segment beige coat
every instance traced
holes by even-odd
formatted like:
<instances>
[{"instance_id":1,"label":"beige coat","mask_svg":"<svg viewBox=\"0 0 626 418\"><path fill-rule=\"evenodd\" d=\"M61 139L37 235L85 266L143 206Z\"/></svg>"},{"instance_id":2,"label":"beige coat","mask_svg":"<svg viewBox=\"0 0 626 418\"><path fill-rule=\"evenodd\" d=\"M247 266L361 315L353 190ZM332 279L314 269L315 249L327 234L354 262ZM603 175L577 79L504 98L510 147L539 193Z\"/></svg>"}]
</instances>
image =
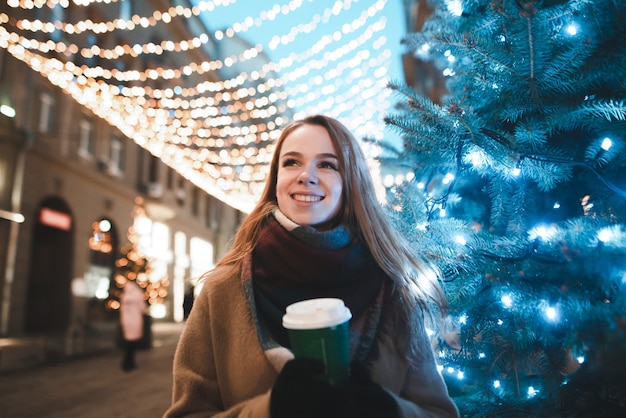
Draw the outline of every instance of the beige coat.
<instances>
[{"instance_id":1,"label":"beige coat","mask_svg":"<svg viewBox=\"0 0 626 418\"><path fill-rule=\"evenodd\" d=\"M280 369L293 355L285 348L277 348L264 352L259 342L256 329L239 277L230 277L222 267L214 271L206 281L194 304L194 308L187 322L176 351L173 368L174 380L172 405L163 417L230 417L269 418L269 401L271 389ZM394 396L400 406L402 417L458 417L458 411L449 397L443 380L436 368L431 348L424 334L424 360L418 367L408 367L407 362L390 352L390 344L381 344L381 355L370 371L374 380L389 390Z\"/></svg>"}]
</instances>

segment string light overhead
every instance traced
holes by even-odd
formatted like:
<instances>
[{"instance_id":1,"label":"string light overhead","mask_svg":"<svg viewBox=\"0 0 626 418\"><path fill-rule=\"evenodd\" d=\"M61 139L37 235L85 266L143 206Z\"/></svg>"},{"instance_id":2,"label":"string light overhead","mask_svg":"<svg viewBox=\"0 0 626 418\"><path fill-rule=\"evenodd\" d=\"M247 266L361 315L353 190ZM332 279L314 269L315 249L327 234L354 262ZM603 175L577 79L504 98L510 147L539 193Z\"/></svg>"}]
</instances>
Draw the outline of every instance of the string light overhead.
<instances>
[{"instance_id":1,"label":"string light overhead","mask_svg":"<svg viewBox=\"0 0 626 418\"><path fill-rule=\"evenodd\" d=\"M200 1L188 7L180 5L142 15L137 14L100 22L84 19L73 23L65 20L70 1L16 1L6 2L11 7L27 10L49 8L57 19L19 18L0 13L0 46L69 94L79 103L120 130L127 136L172 167L199 187L237 209L247 212L253 207L263 188L274 143L285 123L312 113L325 113L340 119L360 138L383 139L383 116L390 105L387 88L389 64L392 56L387 37L387 0L364 4L357 0L335 1L300 21L293 18L310 0L296 0L268 6L253 16L241 16L240 7L232 14L239 17L227 28L214 28L207 24L206 32L187 39L169 39L103 46L95 40L118 31L125 35L109 39L130 39L135 30L158 30L176 19L205 18L211 23L211 11L235 5L235 0ZM282 19L291 22L289 27L280 26L268 42L251 44L242 38L247 32ZM101 3L100 7L120 8L121 1L74 1L72 7ZM192 50L231 52L226 56L204 53L209 59L193 60ZM116 65L120 60L144 63L142 68ZM279 51L301 44L306 46L280 57ZM149 59L176 53L178 60ZM280 58L273 61L268 54L277 54ZM182 65L171 65L186 60Z\"/></svg>"}]
</instances>

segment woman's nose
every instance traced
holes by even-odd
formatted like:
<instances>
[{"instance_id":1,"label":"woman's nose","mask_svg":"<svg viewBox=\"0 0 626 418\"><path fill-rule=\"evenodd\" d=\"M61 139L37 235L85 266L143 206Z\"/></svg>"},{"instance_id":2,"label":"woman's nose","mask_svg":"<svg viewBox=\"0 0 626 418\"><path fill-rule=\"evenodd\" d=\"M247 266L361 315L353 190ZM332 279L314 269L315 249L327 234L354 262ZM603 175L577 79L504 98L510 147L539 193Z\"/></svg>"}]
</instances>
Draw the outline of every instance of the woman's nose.
<instances>
[{"instance_id":1,"label":"woman's nose","mask_svg":"<svg viewBox=\"0 0 626 418\"><path fill-rule=\"evenodd\" d=\"M312 169L307 169L302 171L298 177L298 183L303 184L313 184L317 183L317 177L314 170Z\"/></svg>"}]
</instances>

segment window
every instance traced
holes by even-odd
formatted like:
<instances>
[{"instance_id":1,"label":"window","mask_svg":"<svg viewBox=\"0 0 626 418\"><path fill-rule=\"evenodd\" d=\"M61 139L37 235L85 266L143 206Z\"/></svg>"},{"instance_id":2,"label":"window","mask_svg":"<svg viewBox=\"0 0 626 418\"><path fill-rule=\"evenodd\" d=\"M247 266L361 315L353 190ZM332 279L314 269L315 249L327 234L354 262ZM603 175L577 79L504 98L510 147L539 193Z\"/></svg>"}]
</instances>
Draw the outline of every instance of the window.
<instances>
[{"instance_id":1,"label":"window","mask_svg":"<svg viewBox=\"0 0 626 418\"><path fill-rule=\"evenodd\" d=\"M206 227L211 228L211 221L213 205L212 197L208 194L206 194L205 203L204 209L205 209L204 217L205 225Z\"/></svg>"},{"instance_id":2,"label":"window","mask_svg":"<svg viewBox=\"0 0 626 418\"><path fill-rule=\"evenodd\" d=\"M158 183L159 181L159 166L160 160L156 157L154 155L150 155L149 165L148 170L148 182L151 183Z\"/></svg>"},{"instance_id":3,"label":"window","mask_svg":"<svg viewBox=\"0 0 626 418\"><path fill-rule=\"evenodd\" d=\"M212 220L211 220L213 228L218 233L221 229L221 220L224 212L224 208L223 204L219 201L215 200L215 204L213 212Z\"/></svg>"},{"instance_id":4,"label":"window","mask_svg":"<svg viewBox=\"0 0 626 418\"><path fill-rule=\"evenodd\" d=\"M175 264L181 266L186 267L188 266L187 253L187 237L185 233L178 230L174 235L174 244Z\"/></svg>"},{"instance_id":5,"label":"window","mask_svg":"<svg viewBox=\"0 0 626 418\"><path fill-rule=\"evenodd\" d=\"M192 237L190 240L190 275L192 279L199 278L201 275L214 267L214 249L213 244L198 237Z\"/></svg>"},{"instance_id":6,"label":"window","mask_svg":"<svg viewBox=\"0 0 626 418\"><path fill-rule=\"evenodd\" d=\"M168 190L172 190L173 189L174 177L174 170L170 168L167 170L167 174L166 183Z\"/></svg>"},{"instance_id":7,"label":"window","mask_svg":"<svg viewBox=\"0 0 626 418\"><path fill-rule=\"evenodd\" d=\"M79 146L78 151L79 155L85 158L92 158L94 154L94 137L93 139L94 132L92 123L86 119L82 119L79 123Z\"/></svg>"},{"instance_id":8,"label":"window","mask_svg":"<svg viewBox=\"0 0 626 418\"><path fill-rule=\"evenodd\" d=\"M218 200L207 194L206 196L205 215L205 225L210 228L219 233L220 227L220 219L222 215L222 208Z\"/></svg>"},{"instance_id":9,"label":"window","mask_svg":"<svg viewBox=\"0 0 626 418\"><path fill-rule=\"evenodd\" d=\"M149 301L151 305L163 305L163 298L167 295L168 277L168 264L170 259L171 261L173 256L170 241L170 229L166 224L159 222L154 222L152 232L152 247L149 253L152 257L150 263L151 270L150 273L150 284L147 288L153 287L154 291L149 293L150 297ZM154 317L155 314L160 315L164 314L164 306L156 307L152 306L151 311Z\"/></svg>"},{"instance_id":10,"label":"window","mask_svg":"<svg viewBox=\"0 0 626 418\"><path fill-rule=\"evenodd\" d=\"M185 178L181 176L178 179L178 183L177 188L175 192L176 199L179 206L184 206L185 202L186 195L185 184Z\"/></svg>"},{"instance_id":11,"label":"window","mask_svg":"<svg viewBox=\"0 0 626 418\"><path fill-rule=\"evenodd\" d=\"M163 223L159 222L154 222L152 228L152 252L155 257L163 260L167 260L171 258L170 237L170 231L169 226ZM167 271L158 274L166 275Z\"/></svg>"},{"instance_id":12,"label":"window","mask_svg":"<svg viewBox=\"0 0 626 418\"><path fill-rule=\"evenodd\" d=\"M123 143L119 137L114 137L111 140L110 147L109 172L113 175L119 175L123 172L124 160Z\"/></svg>"},{"instance_id":13,"label":"window","mask_svg":"<svg viewBox=\"0 0 626 418\"><path fill-rule=\"evenodd\" d=\"M205 273L214 267L214 247L212 243L197 237L192 237L190 241L189 253L190 263L190 276L193 281L199 278ZM199 293L203 285L203 281L197 281L195 292L197 294Z\"/></svg>"},{"instance_id":14,"label":"window","mask_svg":"<svg viewBox=\"0 0 626 418\"><path fill-rule=\"evenodd\" d=\"M147 178L145 182L145 192L149 197L153 198L158 199L163 197L163 187L159 180L159 175L160 167L163 165L158 158L150 154L148 154Z\"/></svg>"},{"instance_id":15,"label":"window","mask_svg":"<svg viewBox=\"0 0 626 418\"><path fill-rule=\"evenodd\" d=\"M191 192L192 196L191 197L191 207L192 213L194 216L198 216L199 212L200 189L194 186Z\"/></svg>"},{"instance_id":16,"label":"window","mask_svg":"<svg viewBox=\"0 0 626 418\"><path fill-rule=\"evenodd\" d=\"M51 133L52 129L52 111L55 101L53 97L48 93L42 93L40 96L40 111L39 115L38 128L39 132L46 133Z\"/></svg>"},{"instance_id":17,"label":"window","mask_svg":"<svg viewBox=\"0 0 626 418\"><path fill-rule=\"evenodd\" d=\"M137 235L137 248L140 253L144 254L150 251L152 244L152 230L153 224L152 220L143 214L139 214L134 220L133 224L134 230Z\"/></svg>"}]
</instances>

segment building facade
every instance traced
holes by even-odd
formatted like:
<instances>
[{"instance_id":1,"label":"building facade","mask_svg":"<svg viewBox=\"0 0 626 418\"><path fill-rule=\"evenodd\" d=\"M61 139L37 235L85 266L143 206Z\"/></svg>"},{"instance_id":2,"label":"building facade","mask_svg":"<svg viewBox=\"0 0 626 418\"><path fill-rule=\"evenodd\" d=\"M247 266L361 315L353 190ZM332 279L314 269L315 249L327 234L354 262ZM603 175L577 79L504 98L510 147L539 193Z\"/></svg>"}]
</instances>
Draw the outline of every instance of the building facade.
<instances>
[{"instance_id":1,"label":"building facade","mask_svg":"<svg viewBox=\"0 0 626 418\"><path fill-rule=\"evenodd\" d=\"M170 321L183 321L183 294L228 248L231 239L244 214L211 196L191 183L172 168L126 137L116 128L97 116L4 49L0 49L0 186L0 337L53 336L65 338L68 351L79 352L72 342L98 323L115 320L108 312L107 301L115 279L116 263L125 245L132 244L150 261L150 282L158 283L150 311L155 318ZM66 21L77 21L87 16L95 21L111 19L111 6L101 10L98 2L86 8L66 8ZM190 39L192 25L172 23L164 28L169 33L144 33L145 39L133 39L132 43L149 39ZM10 9L5 4L0 11L18 19L18 14L52 20L47 14L55 10L32 10ZM171 2L147 1L132 3L136 13L145 14L167 7ZM147 64L138 59L118 63L129 68L138 68ZM159 58L171 64L187 59L179 54ZM120 39L98 38L98 44L117 44ZM132 2L120 1L118 13L129 13L124 8ZM207 54L208 50L195 49L188 54ZM69 55L68 61L79 59Z\"/></svg>"}]
</instances>

